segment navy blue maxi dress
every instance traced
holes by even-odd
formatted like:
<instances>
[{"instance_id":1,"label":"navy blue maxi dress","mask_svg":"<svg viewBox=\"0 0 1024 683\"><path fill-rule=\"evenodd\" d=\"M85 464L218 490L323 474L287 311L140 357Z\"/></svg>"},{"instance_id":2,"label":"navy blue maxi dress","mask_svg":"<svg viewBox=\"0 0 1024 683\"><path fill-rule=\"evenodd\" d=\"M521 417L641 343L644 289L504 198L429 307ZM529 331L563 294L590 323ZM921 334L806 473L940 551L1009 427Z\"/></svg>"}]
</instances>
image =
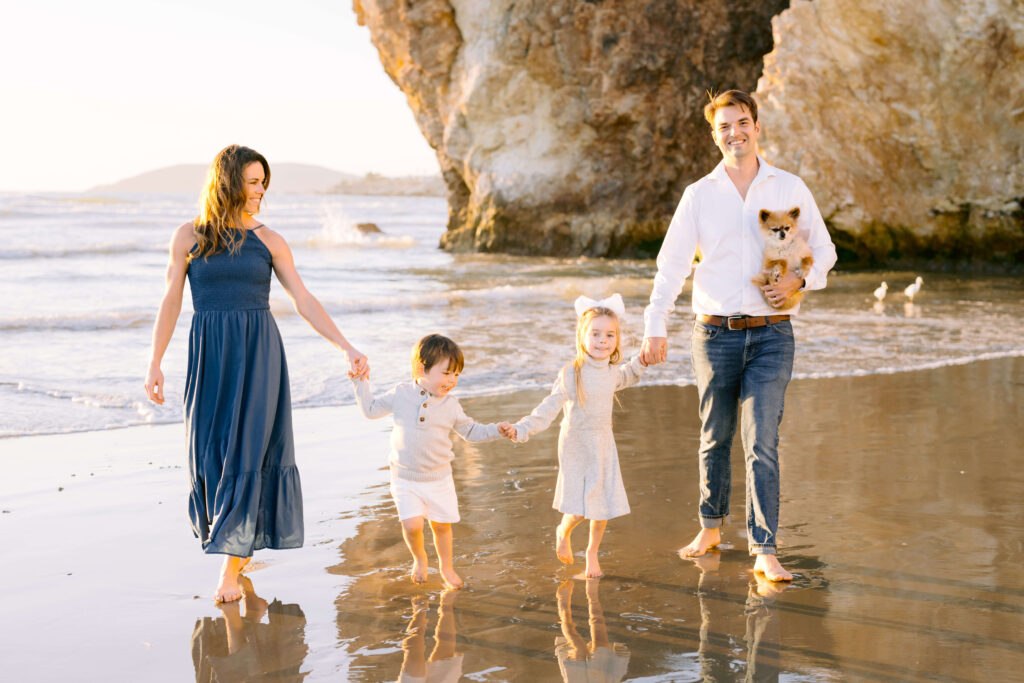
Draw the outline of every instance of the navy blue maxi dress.
<instances>
[{"instance_id":1,"label":"navy blue maxi dress","mask_svg":"<svg viewBox=\"0 0 1024 683\"><path fill-rule=\"evenodd\" d=\"M194 256L187 269L194 309L189 340L188 369L184 400L191 486L188 510L195 535L202 540L204 552L246 557L263 548L297 548L303 544L303 522L300 477L295 463L288 375L282 340L268 306L272 264L270 251L251 230L235 255L226 250L208 257Z\"/></svg>"}]
</instances>

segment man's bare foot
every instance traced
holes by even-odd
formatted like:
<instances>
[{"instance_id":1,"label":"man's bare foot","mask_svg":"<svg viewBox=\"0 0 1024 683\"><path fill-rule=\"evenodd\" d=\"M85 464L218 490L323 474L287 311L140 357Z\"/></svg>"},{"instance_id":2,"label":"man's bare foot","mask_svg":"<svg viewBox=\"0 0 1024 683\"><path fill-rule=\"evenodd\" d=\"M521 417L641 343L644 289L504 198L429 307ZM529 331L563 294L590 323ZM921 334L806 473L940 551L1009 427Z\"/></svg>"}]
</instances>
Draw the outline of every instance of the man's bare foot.
<instances>
[{"instance_id":1,"label":"man's bare foot","mask_svg":"<svg viewBox=\"0 0 1024 683\"><path fill-rule=\"evenodd\" d=\"M242 591L238 581L237 573L229 571L221 574L220 581L215 593L215 603L224 603L238 601L242 596Z\"/></svg>"},{"instance_id":2,"label":"man's bare foot","mask_svg":"<svg viewBox=\"0 0 1024 683\"><path fill-rule=\"evenodd\" d=\"M426 562L422 562L418 559L414 559L410 574L413 581L418 584L422 584L426 583L427 577L427 568L428 566Z\"/></svg>"},{"instance_id":3,"label":"man's bare foot","mask_svg":"<svg viewBox=\"0 0 1024 683\"><path fill-rule=\"evenodd\" d=\"M460 589L465 585L462 579L452 568L442 568L440 571L444 582L447 587L453 589Z\"/></svg>"},{"instance_id":4,"label":"man's bare foot","mask_svg":"<svg viewBox=\"0 0 1024 683\"><path fill-rule=\"evenodd\" d=\"M702 556L710 549L716 547L721 541L721 534L719 528L707 529L702 529L691 543L679 550L678 553L681 558L689 558Z\"/></svg>"},{"instance_id":5,"label":"man's bare foot","mask_svg":"<svg viewBox=\"0 0 1024 683\"><path fill-rule=\"evenodd\" d=\"M760 553L757 556L754 567L755 572L763 573L766 578L771 581L791 581L794 576L783 568L775 555L771 554Z\"/></svg>"},{"instance_id":6,"label":"man's bare foot","mask_svg":"<svg viewBox=\"0 0 1024 683\"><path fill-rule=\"evenodd\" d=\"M570 534L566 532L561 522L556 529L556 555L563 564L572 565L574 561L571 545L571 539Z\"/></svg>"},{"instance_id":7,"label":"man's bare foot","mask_svg":"<svg viewBox=\"0 0 1024 683\"><path fill-rule=\"evenodd\" d=\"M788 588L791 584L787 582L781 582L768 580L762 573L754 572L753 576L755 580L755 591L761 597L770 598L779 594Z\"/></svg>"},{"instance_id":8,"label":"man's bare foot","mask_svg":"<svg viewBox=\"0 0 1024 683\"><path fill-rule=\"evenodd\" d=\"M599 562L596 553L592 554L588 552L586 556L586 564L585 577L588 579L595 578L599 578L603 576Z\"/></svg>"}]
</instances>

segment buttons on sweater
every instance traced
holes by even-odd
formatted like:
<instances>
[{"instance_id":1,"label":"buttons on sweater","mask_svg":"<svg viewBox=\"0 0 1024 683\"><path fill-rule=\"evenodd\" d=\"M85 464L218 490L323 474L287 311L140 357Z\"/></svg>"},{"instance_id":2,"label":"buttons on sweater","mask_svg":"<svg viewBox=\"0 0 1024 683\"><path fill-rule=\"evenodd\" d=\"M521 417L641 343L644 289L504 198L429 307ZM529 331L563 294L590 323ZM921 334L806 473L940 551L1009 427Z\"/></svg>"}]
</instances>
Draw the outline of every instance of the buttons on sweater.
<instances>
[{"instance_id":1,"label":"buttons on sweater","mask_svg":"<svg viewBox=\"0 0 1024 683\"><path fill-rule=\"evenodd\" d=\"M422 404L422 408L423 406L424 408L428 407L428 404L426 402Z\"/></svg>"},{"instance_id":2,"label":"buttons on sweater","mask_svg":"<svg viewBox=\"0 0 1024 683\"><path fill-rule=\"evenodd\" d=\"M420 417L419 420L420 422L424 422L425 420L425 418L424 417Z\"/></svg>"}]
</instances>

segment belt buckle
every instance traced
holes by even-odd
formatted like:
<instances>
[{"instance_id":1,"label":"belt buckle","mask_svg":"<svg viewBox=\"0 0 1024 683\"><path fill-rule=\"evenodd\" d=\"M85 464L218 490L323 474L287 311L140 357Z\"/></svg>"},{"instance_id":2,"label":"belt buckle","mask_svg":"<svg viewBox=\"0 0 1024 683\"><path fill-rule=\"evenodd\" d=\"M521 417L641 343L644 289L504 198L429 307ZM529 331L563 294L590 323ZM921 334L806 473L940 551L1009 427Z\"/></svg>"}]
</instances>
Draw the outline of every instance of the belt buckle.
<instances>
[{"instance_id":1,"label":"belt buckle","mask_svg":"<svg viewBox=\"0 0 1024 683\"><path fill-rule=\"evenodd\" d=\"M732 330L742 330L747 328L746 323L742 323L741 325L734 327L733 322L734 320L739 321L744 321L747 316L741 315L735 315L726 317L726 325L727 329Z\"/></svg>"}]
</instances>

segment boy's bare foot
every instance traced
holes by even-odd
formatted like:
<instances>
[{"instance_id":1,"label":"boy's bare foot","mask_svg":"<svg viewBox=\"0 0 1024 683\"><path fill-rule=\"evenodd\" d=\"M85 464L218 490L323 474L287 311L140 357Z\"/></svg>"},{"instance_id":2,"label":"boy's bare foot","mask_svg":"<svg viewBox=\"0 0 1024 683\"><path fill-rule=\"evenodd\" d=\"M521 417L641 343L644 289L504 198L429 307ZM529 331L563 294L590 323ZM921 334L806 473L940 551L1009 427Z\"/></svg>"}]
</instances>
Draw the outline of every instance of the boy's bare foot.
<instances>
[{"instance_id":1,"label":"boy's bare foot","mask_svg":"<svg viewBox=\"0 0 1024 683\"><path fill-rule=\"evenodd\" d=\"M757 555L757 559L754 566L754 571L763 573L766 578L771 581L792 581L793 575L782 567L776 555L762 553Z\"/></svg>"},{"instance_id":2,"label":"boy's bare foot","mask_svg":"<svg viewBox=\"0 0 1024 683\"><path fill-rule=\"evenodd\" d=\"M447 587L453 589L460 589L464 586L464 582L460 576L451 568L442 568L440 571L444 582Z\"/></svg>"},{"instance_id":3,"label":"boy's bare foot","mask_svg":"<svg viewBox=\"0 0 1024 683\"><path fill-rule=\"evenodd\" d=\"M556 529L556 555L563 564L572 565L574 561L571 545L571 537L565 530L561 522Z\"/></svg>"},{"instance_id":4,"label":"boy's bare foot","mask_svg":"<svg viewBox=\"0 0 1024 683\"><path fill-rule=\"evenodd\" d=\"M426 583L427 577L427 562L422 562L418 559L414 559L410 574L413 581L418 584L422 584Z\"/></svg>"},{"instance_id":5,"label":"boy's bare foot","mask_svg":"<svg viewBox=\"0 0 1024 683\"><path fill-rule=\"evenodd\" d=\"M681 558L689 558L703 556L707 550L716 546L721 542L721 534L719 528L707 529L702 529L691 543L679 550L678 553Z\"/></svg>"},{"instance_id":6,"label":"boy's bare foot","mask_svg":"<svg viewBox=\"0 0 1024 683\"><path fill-rule=\"evenodd\" d=\"M587 553L586 558L586 564L585 577L588 579L595 578L599 578L603 576L599 562L596 554Z\"/></svg>"}]
</instances>

